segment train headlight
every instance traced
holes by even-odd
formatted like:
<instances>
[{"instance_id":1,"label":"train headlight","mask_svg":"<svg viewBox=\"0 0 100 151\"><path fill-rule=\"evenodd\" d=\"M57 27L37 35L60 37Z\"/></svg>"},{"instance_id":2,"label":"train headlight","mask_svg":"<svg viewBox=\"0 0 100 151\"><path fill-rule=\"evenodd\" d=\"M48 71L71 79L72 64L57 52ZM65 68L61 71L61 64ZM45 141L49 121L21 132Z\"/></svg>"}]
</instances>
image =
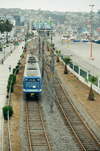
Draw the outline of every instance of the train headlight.
<instances>
[{"instance_id":1,"label":"train headlight","mask_svg":"<svg viewBox=\"0 0 100 151\"><path fill-rule=\"evenodd\" d=\"M40 79L37 79L37 81L40 81Z\"/></svg>"},{"instance_id":2,"label":"train headlight","mask_svg":"<svg viewBox=\"0 0 100 151\"><path fill-rule=\"evenodd\" d=\"M36 86L33 86L33 88L36 88Z\"/></svg>"}]
</instances>

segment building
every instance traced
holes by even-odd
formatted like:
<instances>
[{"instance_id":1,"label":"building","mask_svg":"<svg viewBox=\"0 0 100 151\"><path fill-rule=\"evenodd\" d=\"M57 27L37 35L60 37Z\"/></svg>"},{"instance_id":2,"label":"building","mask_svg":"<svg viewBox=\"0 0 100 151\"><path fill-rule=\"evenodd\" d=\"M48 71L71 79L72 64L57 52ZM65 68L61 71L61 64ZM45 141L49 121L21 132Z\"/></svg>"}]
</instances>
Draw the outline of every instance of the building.
<instances>
[{"instance_id":1,"label":"building","mask_svg":"<svg viewBox=\"0 0 100 151\"><path fill-rule=\"evenodd\" d=\"M25 21L24 16L16 15L15 17L14 15L15 23L15 36L18 36L23 33L24 35L25 31Z\"/></svg>"},{"instance_id":2,"label":"building","mask_svg":"<svg viewBox=\"0 0 100 151\"><path fill-rule=\"evenodd\" d=\"M15 26L24 26L24 16L21 16L17 15L13 17L15 18Z\"/></svg>"}]
</instances>

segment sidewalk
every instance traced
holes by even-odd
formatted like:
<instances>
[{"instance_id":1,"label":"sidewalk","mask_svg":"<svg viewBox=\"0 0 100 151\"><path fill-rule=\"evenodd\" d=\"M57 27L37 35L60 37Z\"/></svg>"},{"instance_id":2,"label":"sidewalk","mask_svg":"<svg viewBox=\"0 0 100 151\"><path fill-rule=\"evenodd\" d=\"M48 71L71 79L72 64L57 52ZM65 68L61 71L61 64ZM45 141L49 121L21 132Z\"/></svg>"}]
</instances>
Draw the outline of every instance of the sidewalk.
<instances>
[{"instance_id":1,"label":"sidewalk","mask_svg":"<svg viewBox=\"0 0 100 151\"><path fill-rule=\"evenodd\" d=\"M25 43L26 42L23 42L16 48L15 49L8 58L4 61L4 65L0 64L0 151L3 151L3 141L4 125L4 121L2 111L2 109L5 105L6 101L7 89L7 85L9 74L13 73L11 72L13 71L9 72L9 66L10 64L12 69L16 67L14 66L16 66L19 59L20 59L20 55L23 53L22 46L24 47Z\"/></svg>"}]
</instances>

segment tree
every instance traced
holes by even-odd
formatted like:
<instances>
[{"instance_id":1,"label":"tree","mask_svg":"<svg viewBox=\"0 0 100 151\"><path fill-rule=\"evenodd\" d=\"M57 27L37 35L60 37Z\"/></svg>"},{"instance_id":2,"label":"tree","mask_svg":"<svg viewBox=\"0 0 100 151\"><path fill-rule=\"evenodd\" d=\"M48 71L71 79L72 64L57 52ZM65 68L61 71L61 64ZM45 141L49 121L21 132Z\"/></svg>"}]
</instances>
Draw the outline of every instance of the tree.
<instances>
[{"instance_id":1,"label":"tree","mask_svg":"<svg viewBox=\"0 0 100 151\"><path fill-rule=\"evenodd\" d=\"M50 42L48 41L46 41L47 45L47 51L49 51L49 46Z\"/></svg>"},{"instance_id":2,"label":"tree","mask_svg":"<svg viewBox=\"0 0 100 151\"><path fill-rule=\"evenodd\" d=\"M4 27L5 29L3 30L7 32L6 38L7 40L7 44L8 42L8 32L9 32L12 30L13 24L11 24L11 23L7 18L4 22Z\"/></svg>"},{"instance_id":3,"label":"tree","mask_svg":"<svg viewBox=\"0 0 100 151\"><path fill-rule=\"evenodd\" d=\"M59 56L61 56L61 50L55 50L55 51L57 55L57 61L55 62L59 62Z\"/></svg>"},{"instance_id":4,"label":"tree","mask_svg":"<svg viewBox=\"0 0 100 151\"><path fill-rule=\"evenodd\" d=\"M64 74L68 74L67 65L71 63L72 61L73 60L69 57L62 57L62 59L65 63L65 65Z\"/></svg>"},{"instance_id":5,"label":"tree","mask_svg":"<svg viewBox=\"0 0 100 151\"><path fill-rule=\"evenodd\" d=\"M91 84L89 93L88 97L88 101L89 100L93 101L94 99L94 94L92 88L92 84L93 84L97 83L98 79L97 76L91 76L89 79L89 80ZM88 83L87 77L84 77L85 81Z\"/></svg>"},{"instance_id":6,"label":"tree","mask_svg":"<svg viewBox=\"0 0 100 151\"><path fill-rule=\"evenodd\" d=\"M4 20L1 19L0 22L0 29L1 33L3 33L5 29L4 26Z\"/></svg>"}]
</instances>

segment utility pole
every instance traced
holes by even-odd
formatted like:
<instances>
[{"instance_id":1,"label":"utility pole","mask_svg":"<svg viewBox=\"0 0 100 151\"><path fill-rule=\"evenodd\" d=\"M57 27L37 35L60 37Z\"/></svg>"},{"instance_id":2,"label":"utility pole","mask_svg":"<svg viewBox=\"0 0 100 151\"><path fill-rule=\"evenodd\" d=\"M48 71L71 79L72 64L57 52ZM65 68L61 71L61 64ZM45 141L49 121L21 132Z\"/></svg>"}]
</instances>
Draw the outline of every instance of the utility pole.
<instances>
[{"instance_id":1,"label":"utility pole","mask_svg":"<svg viewBox=\"0 0 100 151\"><path fill-rule=\"evenodd\" d=\"M51 32L51 45L52 43L52 30Z\"/></svg>"},{"instance_id":2,"label":"utility pole","mask_svg":"<svg viewBox=\"0 0 100 151\"><path fill-rule=\"evenodd\" d=\"M52 28L51 30L51 45L52 43ZM50 29L51 27L51 22L53 21L50 21Z\"/></svg>"},{"instance_id":3,"label":"utility pole","mask_svg":"<svg viewBox=\"0 0 100 151\"><path fill-rule=\"evenodd\" d=\"M27 50L27 46L28 36L29 26L29 22L27 20L27 32L25 38L25 47Z\"/></svg>"},{"instance_id":4,"label":"utility pole","mask_svg":"<svg viewBox=\"0 0 100 151\"><path fill-rule=\"evenodd\" d=\"M5 46L4 48L4 61L5 59Z\"/></svg>"},{"instance_id":5,"label":"utility pole","mask_svg":"<svg viewBox=\"0 0 100 151\"><path fill-rule=\"evenodd\" d=\"M42 79L44 76L44 41L42 41Z\"/></svg>"},{"instance_id":6,"label":"utility pole","mask_svg":"<svg viewBox=\"0 0 100 151\"><path fill-rule=\"evenodd\" d=\"M68 44L69 32L69 13L68 15L68 24L67 28L68 26L67 31L67 49L69 47Z\"/></svg>"},{"instance_id":7,"label":"utility pole","mask_svg":"<svg viewBox=\"0 0 100 151\"><path fill-rule=\"evenodd\" d=\"M51 54L51 75L50 88L50 93L51 91L50 98L50 103L51 101L50 105L51 109L50 109L52 113L53 111L53 107L54 93L53 83L54 79L54 47Z\"/></svg>"},{"instance_id":8,"label":"utility pole","mask_svg":"<svg viewBox=\"0 0 100 151\"><path fill-rule=\"evenodd\" d=\"M92 28L93 20L93 6L95 5L88 5L91 6L91 50L90 59L94 60L94 58L92 58L92 38L93 26Z\"/></svg>"},{"instance_id":9,"label":"utility pole","mask_svg":"<svg viewBox=\"0 0 100 151\"><path fill-rule=\"evenodd\" d=\"M28 37L29 29L29 21L27 21L27 39L28 41Z\"/></svg>"},{"instance_id":10,"label":"utility pole","mask_svg":"<svg viewBox=\"0 0 100 151\"><path fill-rule=\"evenodd\" d=\"M40 60L40 36L39 38L39 62Z\"/></svg>"},{"instance_id":11,"label":"utility pole","mask_svg":"<svg viewBox=\"0 0 100 151\"><path fill-rule=\"evenodd\" d=\"M10 54L11 52L11 41L9 45L10 47Z\"/></svg>"}]
</instances>

